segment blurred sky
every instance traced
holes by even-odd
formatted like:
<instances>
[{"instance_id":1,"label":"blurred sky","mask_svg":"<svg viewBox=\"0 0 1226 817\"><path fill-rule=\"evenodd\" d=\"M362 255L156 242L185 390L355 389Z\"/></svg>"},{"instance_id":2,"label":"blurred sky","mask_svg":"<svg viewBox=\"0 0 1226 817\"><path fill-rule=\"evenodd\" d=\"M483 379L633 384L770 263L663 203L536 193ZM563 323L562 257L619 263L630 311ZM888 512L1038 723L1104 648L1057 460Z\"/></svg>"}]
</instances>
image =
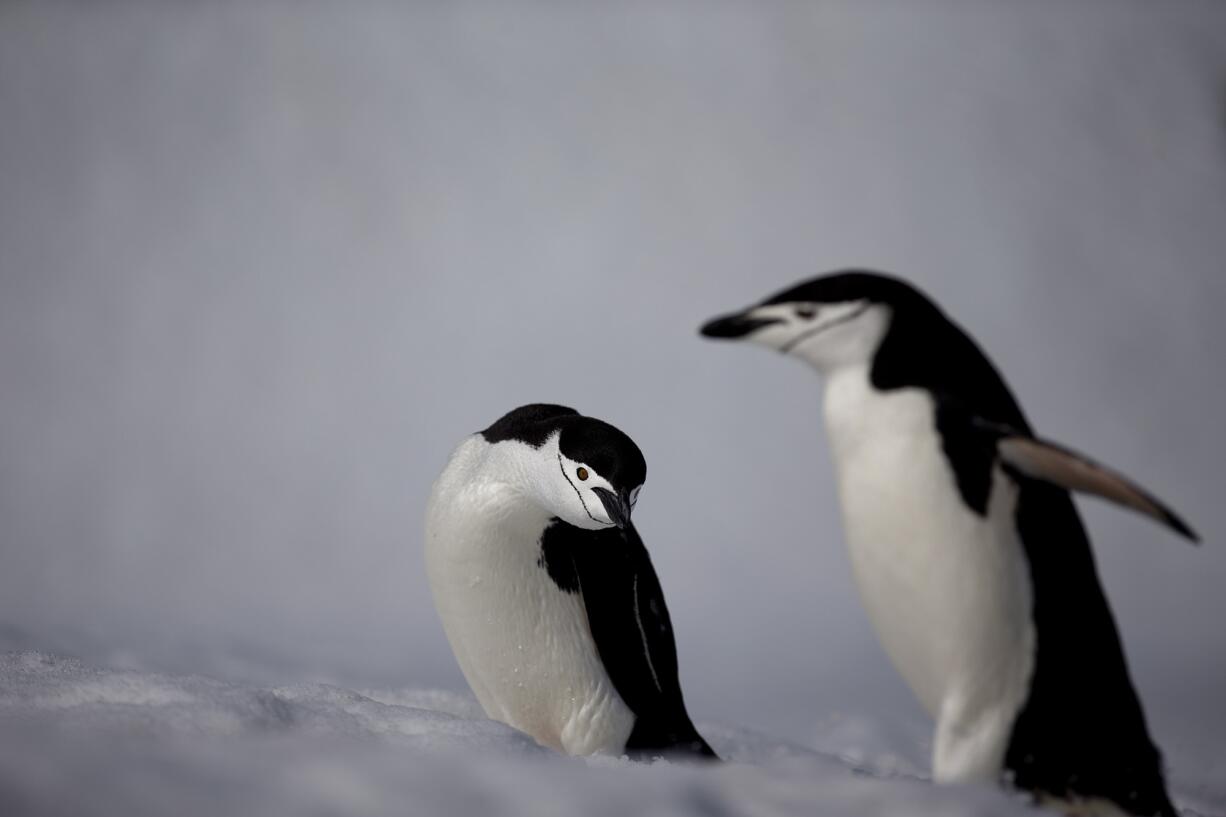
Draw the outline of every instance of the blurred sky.
<instances>
[{"instance_id":1,"label":"blurred sky","mask_svg":"<svg viewBox=\"0 0 1226 817\"><path fill-rule=\"evenodd\" d=\"M988 349L1041 431L1137 477L1187 517L1206 542L1195 550L1147 521L1090 501L1082 503L1152 727L1175 767L1220 744L1226 713L1226 571L1222 417L1226 396L1226 4L1212 2L534 3L9 3L0 3L0 642L170 670L460 688L464 685L433 612L421 564L422 509L431 483L457 440L525 401L559 401L622 426L645 450L650 475L636 514L664 584L678 635L683 681L694 715L802 738L835 713L871 711L914 720L919 711L882 656L854 594L839 528L816 375L775 355L700 341L698 323L819 271L859 264L902 273L928 290Z\"/></svg>"}]
</instances>

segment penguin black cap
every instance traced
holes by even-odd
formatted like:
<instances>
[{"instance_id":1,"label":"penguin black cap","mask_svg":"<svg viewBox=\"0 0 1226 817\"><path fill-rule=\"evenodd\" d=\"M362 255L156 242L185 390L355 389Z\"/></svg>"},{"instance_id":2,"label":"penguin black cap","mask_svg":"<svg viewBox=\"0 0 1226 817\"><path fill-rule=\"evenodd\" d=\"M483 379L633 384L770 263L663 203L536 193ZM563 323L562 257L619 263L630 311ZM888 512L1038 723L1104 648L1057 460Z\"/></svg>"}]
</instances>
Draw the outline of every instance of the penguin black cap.
<instances>
[{"instance_id":1,"label":"penguin black cap","mask_svg":"<svg viewBox=\"0 0 1226 817\"><path fill-rule=\"evenodd\" d=\"M883 273L862 269L846 269L838 272L820 275L797 284L768 297L751 308L792 303L842 303L856 301L864 301L892 306L906 306L909 310L917 308L940 312L935 304L922 293L903 280ZM778 321L774 319L749 317L742 311L711 319L701 327L700 334L706 337L735 339Z\"/></svg>"},{"instance_id":2,"label":"penguin black cap","mask_svg":"<svg viewBox=\"0 0 1226 817\"><path fill-rule=\"evenodd\" d=\"M558 442L560 453L573 460L588 463L620 489L629 490L643 484L646 477L646 462L641 451L631 438L615 426L598 419L581 415L573 408L552 404L529 404L509 412L480 433L490 443L513 440L538 448L556 432L560 434Z\"/></svg>"}]
</instances>

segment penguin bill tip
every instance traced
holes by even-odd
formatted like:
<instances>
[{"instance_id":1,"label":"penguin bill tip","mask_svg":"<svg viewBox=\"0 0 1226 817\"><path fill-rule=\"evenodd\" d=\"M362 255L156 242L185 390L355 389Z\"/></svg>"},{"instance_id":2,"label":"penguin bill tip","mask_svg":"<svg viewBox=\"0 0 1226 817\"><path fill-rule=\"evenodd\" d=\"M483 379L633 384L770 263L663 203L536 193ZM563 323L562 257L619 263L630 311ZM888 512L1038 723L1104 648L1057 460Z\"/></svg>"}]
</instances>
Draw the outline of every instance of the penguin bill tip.
<instances>
[{"instance_id":1,"label":"penguin bill tip","mask_svg":"<svg viewBox=\"0 0 1226 817\"><path fill-rule=\"evenodd\" d=\"M775 318L753 317L744 313L733 313L716 317L703 324L699 330L699 334L704 337L713 339L736 340L743 338L764 327L781 322Z\"/></svg>"}]
</instances>

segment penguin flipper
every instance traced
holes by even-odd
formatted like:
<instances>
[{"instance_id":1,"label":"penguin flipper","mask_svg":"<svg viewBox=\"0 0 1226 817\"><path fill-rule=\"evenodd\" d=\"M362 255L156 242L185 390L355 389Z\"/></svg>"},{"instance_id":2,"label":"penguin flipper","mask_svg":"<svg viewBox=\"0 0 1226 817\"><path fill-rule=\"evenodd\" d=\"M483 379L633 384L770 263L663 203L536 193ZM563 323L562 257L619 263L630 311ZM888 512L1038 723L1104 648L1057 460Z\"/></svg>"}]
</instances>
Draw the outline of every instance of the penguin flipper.
<instances>
[{"instance_id":1,"label":"penguin flipper","mask_svg":"<svg viewBox=\"0 0 1226 817\"><path fill-rule=\"evenodd\" d=\"M1028 477L1048 482L1073 491L1095 495L1148 516L1193 542L1199 541L1195 532L1168 506L1131 480L1085 456L1056 444L1000 426L980 423L981 427L990 429L997 436L996 449L1001 461L1007 466Z\"/></svg>"},{"instance_id":2,"label":"penguin flipper","mask_svg":"<svg viewBox=\"0 0 1226 817\"><path fill-rule=\"evenodd\" d=\"M663 592L643 542L631 524L623 530L605 530L588 534L601 540L574 552L574 563L593 639L604 667L620 697L637 717L625 748L628 755L638 758L687 755L713 759L719 758L697 731L687 713L679 683L675 641Z\"/></svg>"}]
</instances>

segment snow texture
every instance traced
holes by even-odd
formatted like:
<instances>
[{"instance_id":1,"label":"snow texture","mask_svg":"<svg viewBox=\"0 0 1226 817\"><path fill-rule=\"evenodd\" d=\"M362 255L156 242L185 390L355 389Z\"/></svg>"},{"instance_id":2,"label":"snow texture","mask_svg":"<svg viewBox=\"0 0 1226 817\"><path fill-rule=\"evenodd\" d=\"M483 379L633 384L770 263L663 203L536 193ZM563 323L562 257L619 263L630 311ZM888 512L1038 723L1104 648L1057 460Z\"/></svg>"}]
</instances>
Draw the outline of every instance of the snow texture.
<instances>
[{"instance_id":1,"label":"snow texture","mask_svg":"<svg viewBox=\"0 0 1226 817\"><path fill-rule=\"evenodd\" d=\"M36 651L0 655L0 814L150 815L401 814L614 815L837 814L1032 814L1020 798L989 788L937 788L921 777L914 763L885 752L843 756L790 744L733 727L704 724L706 735L729 763L710 766L669 763L636 764L619 758L567 758L544 749L511 727L483 718L471 697L439 691L355 691L321 683L266 688L199 677L102 669Z\"/></svg>"},{"instance_id":2,"label":"snow texture","mask_svg":"<svg viewBox=\"0 0 1226 817\"><path fill-rule=\"evenodd\" d=\"M821 742L843 747L836 751L800 746L735 727L707 723L700 726L727 763L697 766L661 761L643 765L612 757L568 758L541 747L519 731L484 718L470 695L428 690L351 690L321 683L266 687L205 678L99 668L45 653L26 651L0 654L0 814L9 815L278 815L526 815L830 815L1020 815L1036 813L1020 796L989 787L935 787L924 777L922 755L899 756L870 722L832 723Z\"/></svg>"}]
</instances>

